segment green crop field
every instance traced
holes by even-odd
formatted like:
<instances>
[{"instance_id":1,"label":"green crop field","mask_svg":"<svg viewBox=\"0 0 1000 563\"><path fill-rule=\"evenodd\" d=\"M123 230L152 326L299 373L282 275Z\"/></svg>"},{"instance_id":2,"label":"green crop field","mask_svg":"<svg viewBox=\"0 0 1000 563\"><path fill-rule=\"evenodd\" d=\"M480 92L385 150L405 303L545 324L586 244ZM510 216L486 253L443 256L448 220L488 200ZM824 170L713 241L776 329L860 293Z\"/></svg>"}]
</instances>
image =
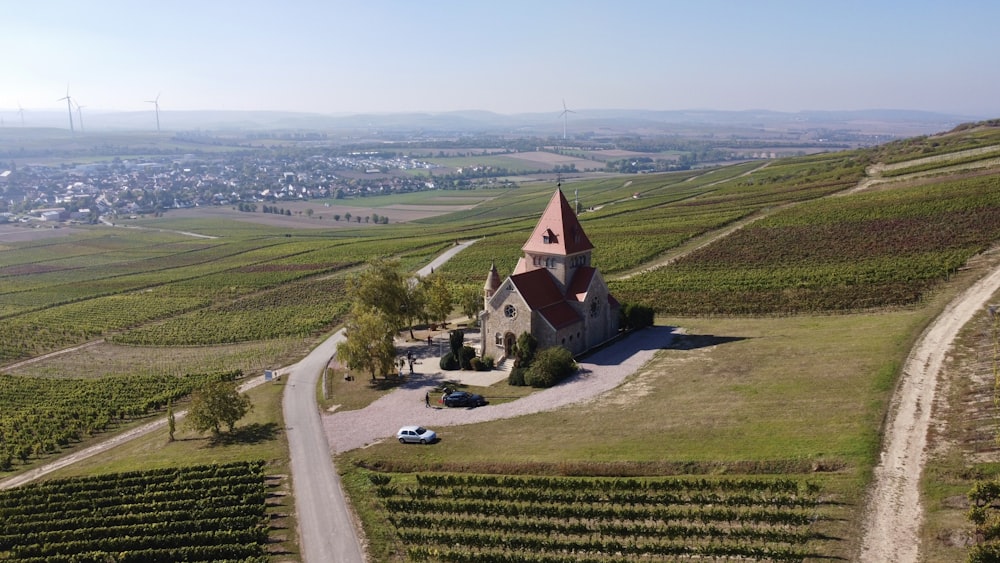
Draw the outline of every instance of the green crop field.
<instances>
[{"instance_id":1,"label":"green crop field","mask_svg":"<svg viewBox=\"0 0 1000 563\"><path fill-rule=\"evenodd\" d=\"M581 223L595 246L594 259L620 302L652 306L671 344L614 392L577 406L510 419L438 429L446 439L430 448L403 448L383 442L336 459L377 561L444 560L627 561L683 557L803 560L854 557L864 493L879 451L880 427L902 363L916 337L952 296L995 263L989 252L1000 240L1000 176L979 170L898 182L850 194L872 163L897 163L978 148L987 156L955 155L951 164L985 161L1000 142L996 128L971 128L947 135L900 141L875 148L685 172L576 180L561 187L568 200L579 203ZM412 272L462 239L478 241L436 271L457 287L481 287L491 262L506 276L554 189L551 183L493 190L431 191L360 201L365 206L441 206L441 214L372 228L261 223L263 214L203 217L166 214L129 220L131 229L85 226L63 236L0 245L0 367L0 467L0 476L20 471L162 411L164 397L184 402L184 374L240 370L249 374L294 363L315 342L340 325L351 303L345 280L373 257L393 257ZM245 424L258 431L226 444L189 434L167 446L163 435L144 438L70 470L91 473L263 458L273 472L288 472L280 409L280 384L251 392L258 407ZM972 467L964 459L934 466L956 483L998 472L989 459ZM903 165L899 170L934 173L935 165ZM939 560L954 560L955 550L931 550ZM593 495L559 493L571 487L593 488ZM423 539L411 535L413 525L431 529ZM953 528L932 517L938 536Z\"/></svg>"}]
</instances>

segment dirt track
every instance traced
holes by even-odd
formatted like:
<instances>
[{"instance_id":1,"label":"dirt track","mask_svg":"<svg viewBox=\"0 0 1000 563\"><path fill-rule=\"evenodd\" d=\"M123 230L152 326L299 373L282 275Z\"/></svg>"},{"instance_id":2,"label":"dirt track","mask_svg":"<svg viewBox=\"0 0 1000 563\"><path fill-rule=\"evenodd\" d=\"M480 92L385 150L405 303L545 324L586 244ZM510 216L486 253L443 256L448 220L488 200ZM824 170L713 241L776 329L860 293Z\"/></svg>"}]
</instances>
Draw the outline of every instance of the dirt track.
<instances>
[{"instance_id":1,"label":"dirt track","mask_svg":"<svg viewBox=\"0 0 1000 563\"><path fill-rule=\"evenodd\" d=\"M926 457L926 444L940 368L958 332L987 305L992 295L1000 289L1000 266L953 300L927 329L909 355L895 394L891 402L880 461L875 470L866 505L859 561L875 563L891 562L898 563L917 562L919 554L919 532L923 517L919 484Z\"/></svg>"}]
</instances>

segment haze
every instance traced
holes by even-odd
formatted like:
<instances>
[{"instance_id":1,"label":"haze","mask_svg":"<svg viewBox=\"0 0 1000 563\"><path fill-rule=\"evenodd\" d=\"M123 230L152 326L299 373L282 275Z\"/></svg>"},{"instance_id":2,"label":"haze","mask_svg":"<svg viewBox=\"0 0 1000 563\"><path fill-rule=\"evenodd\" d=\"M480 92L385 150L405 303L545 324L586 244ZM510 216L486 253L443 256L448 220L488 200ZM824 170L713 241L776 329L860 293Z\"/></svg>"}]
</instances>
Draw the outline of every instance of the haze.
<instances>
[{"instance_id":1,"label":"haze","mask_svg":"<svg viewBox=\"0 0 1000 563\"><path fill-rule=\"evenodd\" d=\"M501 113L562 112L563 99L570 109L602 108L667 110L684 109L850 110L882 108L922 110L983 117L1000 116L1000 77L995 72L995 23L1000 20L1000 2L937 2L549 1L476 2L443 0L431 2L241 1L100 2L6 1L0 21L0 48L5 60L0 79L0 112L10 125L17 120L17 109L59 110L68 86L74 100L91 110L152 110L148 101L160 95L160 110L279 110L332 114L484 110Z\"/></svg>"}]
</instances>

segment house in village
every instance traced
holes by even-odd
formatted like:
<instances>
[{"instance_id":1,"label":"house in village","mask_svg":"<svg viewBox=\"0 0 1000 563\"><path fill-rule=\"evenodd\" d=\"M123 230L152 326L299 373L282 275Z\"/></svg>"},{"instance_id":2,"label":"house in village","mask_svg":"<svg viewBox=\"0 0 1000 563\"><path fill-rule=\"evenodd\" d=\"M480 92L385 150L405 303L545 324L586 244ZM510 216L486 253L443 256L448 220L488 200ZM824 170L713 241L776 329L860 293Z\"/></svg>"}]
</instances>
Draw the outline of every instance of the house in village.
<instances>
[{"instance_id":1,"label":"house in village","mask_svg":"<svg viewBox=\"0 0 1000 563\"><path fill-rule=\"evenodd\" d=\"M524 332L530 332L538 342L539 349L559 345L578 355L614 337L618 331L620 305L612 295L599 271L591 265L593 247L561 189L556 189L528 241L523 245L524 256L520 258L513 273L502 282L494 263L488 275L484 290L484 309L479 316L481 331L482 355L493 357L498 363L507 357L512 357L518 336Z\"/></svg>"}]
</instances>

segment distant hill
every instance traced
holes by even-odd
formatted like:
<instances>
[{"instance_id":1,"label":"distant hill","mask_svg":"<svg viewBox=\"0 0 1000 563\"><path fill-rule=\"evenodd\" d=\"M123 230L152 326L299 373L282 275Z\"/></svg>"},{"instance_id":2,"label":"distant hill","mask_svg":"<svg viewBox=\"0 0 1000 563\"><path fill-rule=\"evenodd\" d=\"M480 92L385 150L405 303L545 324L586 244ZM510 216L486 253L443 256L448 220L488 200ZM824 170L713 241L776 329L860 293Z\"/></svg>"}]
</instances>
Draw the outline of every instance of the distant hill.
<instances>
[{"instance_id":1,"label":"distant hill","mask_svg":"<svg viewBox=\"0 0 1000 563\"><path fill-rule=\"evenodd\" d=\"M725 111L696 109L663 111L654 110L576 109L563 122L558 111L547 113L501 114L485 111L462 111L433 113L325 114L270 111L173 111L165 109L160 112L161 127L166 131L252 131L275 130L328 132L339 135L404 135L408 136L491 135L562 137L564 124L568 136L573 138L629 135L683 135L688 136L730 134L739 135L743 132L813 130L846 130L867 134L897 137L926 134L950 129L961 123L991 118L996 116L972 116L908 110L880 109L849 111L804 111L792 113L763 110ZM84 114L84 130L156 130L155 116L152 111L114 112L93 110ZM68 127L66 112L57 110L25 110L25 127ZM0 110L0 116L5 116L3 128L15 129L21 126L16 110Z\"/></svg>"}]
</instances>

